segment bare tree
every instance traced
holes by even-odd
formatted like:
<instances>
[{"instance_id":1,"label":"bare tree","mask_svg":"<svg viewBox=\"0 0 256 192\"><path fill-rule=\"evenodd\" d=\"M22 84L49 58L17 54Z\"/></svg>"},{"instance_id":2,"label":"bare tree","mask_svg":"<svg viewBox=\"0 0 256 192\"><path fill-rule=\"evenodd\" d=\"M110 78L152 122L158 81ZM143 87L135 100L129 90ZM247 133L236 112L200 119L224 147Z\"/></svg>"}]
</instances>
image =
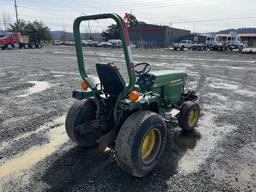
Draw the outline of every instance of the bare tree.
<instances>
[{"instance_id":1,"label":"bare tree","mask_svg":"<svg viewBox=\"0 0 256 192\"><path fill-rule=\"evenodd\" d=\"M2 16L1 22L0 22L2 27L1 28L6 32L8 29L11 23L11 19L12 20L9 14L5 12L4 13L3 11Z\"/></svg>"}]
</instances>

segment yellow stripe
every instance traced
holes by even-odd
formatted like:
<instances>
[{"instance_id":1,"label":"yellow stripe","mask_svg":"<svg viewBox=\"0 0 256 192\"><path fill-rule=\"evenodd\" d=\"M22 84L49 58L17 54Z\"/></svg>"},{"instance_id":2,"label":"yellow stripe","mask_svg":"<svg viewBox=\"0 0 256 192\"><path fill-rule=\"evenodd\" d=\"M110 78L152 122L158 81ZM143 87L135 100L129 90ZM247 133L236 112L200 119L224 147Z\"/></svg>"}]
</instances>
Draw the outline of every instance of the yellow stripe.
<instances>
[{"instance_id":1,"label":"yellow stripe","mask_svg":"<svg viewBox=\"0 0 256 192\"><path fill-rule=\"evenodd\" d=\"M183 79L176 79L178 80L174 80L167 82L165 82L160 84L156 84L152 87L157 87L165 85L169 85L169 87L171 83L171 86L178 85L178 84L182 84L183 83Z\"/></svg>"},{"instance_id":2,"label":"yellow stripe","mask_svg":"<svg viewBox=\"0 0 256 192\"><path fill-rule=\"evenodd\" d=\"M174 86L179 85L184 83L182 82L177 82L179 83L168 85L170 86Z\"/></svg>"},{"instance_id":3,"label":"yellow stripe","mask_svg":"<svg viewBox=\"0 0 256 192\"><path fill-rule=\"evenodd\" d=\"M169 82L170 84L175 83L176 83L183 80L184 79L176 79L178 80L173 80Z\"/></svg>"}]
</instances>

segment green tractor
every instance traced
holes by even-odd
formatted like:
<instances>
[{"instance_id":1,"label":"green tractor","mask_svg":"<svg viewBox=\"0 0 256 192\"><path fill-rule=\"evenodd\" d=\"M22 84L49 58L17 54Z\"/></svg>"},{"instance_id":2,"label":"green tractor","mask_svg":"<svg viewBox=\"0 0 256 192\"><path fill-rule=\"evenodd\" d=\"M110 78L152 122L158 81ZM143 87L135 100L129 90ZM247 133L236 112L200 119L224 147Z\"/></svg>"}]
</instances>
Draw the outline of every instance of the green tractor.
<instances>
[{"instance_id":1,"label":"green tractor","mask_svg":"<svg viewBox=\"0 0 256 192\"><path fill-rule=\"evenodd\" d=\"M167 128L166 123L170 121L178 121L178 125L185 131L192 131L197 124L200 113L199 105L194 102L198 99L194 91L189 91L185 93L184 86L187 75L185 72L172 70L151 71L150 64L146 63L133 64L131 49L129 43L129 37L126 25L122 18L116 14L100 14L98 15L84 16L78 17L73 24L75 42L78 65L82 80L81 84L82 90L77 90L73 91L73 98L78 100L70 109L67 115L65 124L67 133L71 140L83 147L87 148L98 147L103 150L108 147L114 150L117 163L122 170L136 177L142 177L151 172L159 161L165 147L167 138ZM80 36L80 25L82 21L101 19L108 19L110 18L114 19L119 29L128 75L129 83L126 83L118 68L111 63L96 63L96 69L100 82L99 84L94 84L93 80L87 74L85 68Z\"/></svg>"}]
</instances>

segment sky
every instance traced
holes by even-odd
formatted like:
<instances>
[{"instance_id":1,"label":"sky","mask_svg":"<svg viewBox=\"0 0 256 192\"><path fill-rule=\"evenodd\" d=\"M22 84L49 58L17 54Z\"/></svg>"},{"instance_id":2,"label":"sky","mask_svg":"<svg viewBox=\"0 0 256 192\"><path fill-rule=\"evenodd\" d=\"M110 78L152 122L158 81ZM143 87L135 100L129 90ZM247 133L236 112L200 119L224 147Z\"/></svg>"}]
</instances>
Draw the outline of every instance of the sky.
<instances>
[{"instance_id":1,"label":"sky","mask_svg":"<svg viewBox=\"0 0 256 192\"><path fill-rule=\"evenodd\" d=\"M37 20L42 21L52 30L63 30L71 32L74 19L79 16L86 14L87 15L113 12L118 14L123 17L126 11L135 15L139 21L143 21L147 23L172 26L172 27L191 30L193 32L207 33L208 32L215 32L221 30L230 28L251 27L256 27L256 0L136 0L72 0L17 0L19 18L32 21ZM1 27L3 15L9 15L12 22L15 22L15 17L14 0L0 0L0 25ZM114 22L107 20L103 20L97 22L93 21L89 22L90 30L88 28L88 23L83 24L82 32L100 32L106 29L107 25Z\"/></svg>"}]
</instances>

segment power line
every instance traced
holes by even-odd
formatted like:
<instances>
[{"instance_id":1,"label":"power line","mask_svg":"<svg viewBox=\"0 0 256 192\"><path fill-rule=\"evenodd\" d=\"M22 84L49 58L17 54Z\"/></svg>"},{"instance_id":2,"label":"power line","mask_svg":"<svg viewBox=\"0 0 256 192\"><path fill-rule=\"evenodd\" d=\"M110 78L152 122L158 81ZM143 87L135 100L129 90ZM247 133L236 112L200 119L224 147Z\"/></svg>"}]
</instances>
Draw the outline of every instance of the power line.
<instances>
[{"instance_id":1,"label":"power line","mask_svg":"<svg viewBox=\"0 0 256 192\"><path fill-rule=\"evenodd\" d=\"M51 15L60 16L65 17L68 15L63 14L59 14L59 12L56 13L56 9L55 11L51 9L46 10L48 11L44 11L44 13L47 13ZM23 9L27 9L35 11L42 10L41 8L32 7L22 6L18 6ZM77 13L76 16L78 16Z\"/></svg>"},{"instance_id":2,"label":"power line","mask_svg":"<svg viewBox=\"0 0 256 192\"><path fill-rule=\"evenodd\" d=\"M115 5L111 4L102 2L100 2L100 4L92 5L88 4L85 5L80 3L74 3L79 6L73 6L74 2L71 6L66 5L62 3L59 3L52 1L51 4L58 5L58 7L49 7L52 9L68 9L83 8L84 5L84 9L98 9L102 8L106 9L107 6L111 6L111 9L116 9L114 10L121 9L126 9L129 7L125 4L113 4ZM199 3L200 1L203 2L203 0L181 0L183 1L178 0L174 0L166 2L166 0L161 0L159 1L140 2L136 2L136 7L138 7L138 6L142 8L156 6L157 4L157 6L161 5L163 7L169 6L173 6L180 5L180 3L186 3L186 5L188 4ZM44 3L48 3L40 0L37 1L40 1L40 4ZM103 5L105 6L102 6Z\"/></svg>"},{"instance_id":3,"label":"power line","mask_svg":"<svg viewBox=\"0 0 256 192\"><path fill-rule=\"evenodd\" d=\"M166 7L181 7L189 5L192 5L200 3L205 3L205 1L203 0L192 0L188 1L184 0L179 1L175 0L173 1L167 1L169 2L163 1L152 1L149 3L145 3L140 2L136 3L136 7L133 7L133 9L148 9ZM126 5L117 5L105 4L111 7L109 8L106 7L108 6L102 6L102 3L99 4L101 5L92 5L94 6L89 5L84 7L84 9L88 10L89 9L95 9L100 10L98 9L104 8L104 10L112 10L112 12L114 8L115 12L117 10L122 10L130 8ZM53 7L43 6L44 7L48 9L46 10L50 10L50 9L54 11L59 10L70 9L73 11L72 9L83 9L83 4L77 4L81 6L68 6L63 4L59 4L56 2L51 2L51 4L53 3L56 5L60 5L57 7ZM207 3L208 3L214 0L208 0ZM42 0L41 3L43 3ZM29 7L33 8L30 6L29 6ZM40 7L41 9L42 7L42 6Z\"/></svg>"}]
</instances>

